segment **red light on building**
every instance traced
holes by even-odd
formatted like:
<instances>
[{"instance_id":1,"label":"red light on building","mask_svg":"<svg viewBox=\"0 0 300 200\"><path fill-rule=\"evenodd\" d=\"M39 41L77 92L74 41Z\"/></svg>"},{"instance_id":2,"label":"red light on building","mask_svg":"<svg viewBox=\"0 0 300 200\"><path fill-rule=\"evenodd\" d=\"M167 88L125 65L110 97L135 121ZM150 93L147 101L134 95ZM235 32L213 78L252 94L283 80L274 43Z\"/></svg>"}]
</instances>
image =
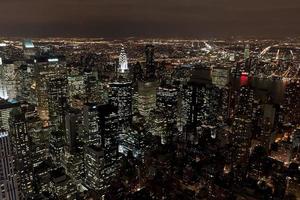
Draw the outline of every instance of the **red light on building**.
<instances>
[{"instance_id":1,"label":"red light on building","mask_svg":"<svg viewBox=\"0 0 300 200\"><path fill-rule=\"evenodd\" d=\"M240 77L240 86L248 85L248 73L244 72L243 71Z\"/></svg>"}]
</instances>

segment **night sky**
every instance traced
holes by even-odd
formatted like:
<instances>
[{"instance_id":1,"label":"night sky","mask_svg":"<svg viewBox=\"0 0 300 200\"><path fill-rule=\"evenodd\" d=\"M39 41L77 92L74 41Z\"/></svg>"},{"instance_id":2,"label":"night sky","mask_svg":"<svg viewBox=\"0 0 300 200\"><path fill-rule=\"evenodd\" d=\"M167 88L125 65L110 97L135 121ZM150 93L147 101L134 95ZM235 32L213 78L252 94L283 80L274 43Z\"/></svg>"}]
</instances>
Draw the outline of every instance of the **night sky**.
<instances>
[{"instance_id":1,"label":"night sky","mask_svg":"<svg viewBox=\"0 0 300 200\"><path fill-rule=\"evenodd\" d=\"M73 36L90 37L105 37L114 38L135 36L138 37L202 37L245 36L280 37L289 36L300 36L300 0L1 0L0 5L0 36L44 37L49 36L60 36L69 37Z\"/></svg>"}]
</instances>

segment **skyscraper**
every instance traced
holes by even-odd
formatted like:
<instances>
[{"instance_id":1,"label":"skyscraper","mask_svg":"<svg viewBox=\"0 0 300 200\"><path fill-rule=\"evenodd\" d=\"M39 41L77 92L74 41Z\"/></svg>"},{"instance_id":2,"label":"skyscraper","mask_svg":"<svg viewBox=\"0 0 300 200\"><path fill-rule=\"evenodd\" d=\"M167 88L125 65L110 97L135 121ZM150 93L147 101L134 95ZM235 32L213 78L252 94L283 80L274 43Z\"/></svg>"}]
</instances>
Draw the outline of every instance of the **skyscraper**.
<instances>
[{"instance_id":1,"label":"skyscraper","mask_svg":"<svg viewBox=\"0 0 300 200\"><path fill-rule=\"evenodd\" d=\"M112 180L116 175L119 164L118 145L117 140L118 134L118 120L117 109L111 105L107 104L108 105L94 105L95 112L97 112L98 118L95 125L98 127L97 132L93 132L93 134L97 134L99 140L86 146L84 155L85 175L84 182L86 186L91 189L95 190L101 194L105 189L109 187Z\"/></svg>"},{"instance_id":2,"label":"skyscraper","mask_svg":"<svg viewBox=\"0 0 300 200\"><path fill-rule=\"evenodd\" d=\"M9 131L11 138L13 150L15 156L16 166L16 171L18 175L19 179L20 186L19 188L21 192L22 197L25 198L33 192L33 165L31 156L32 156L31 142L31 138L28 131L28 122L26 119L26 106L21 106L20 108L16 108L11 111L10 126L10 131Z\"/></svg>"},{"instance_id":3,"label":"skyscraper","mask_svg":"<svg viewBox=\"0 0 300 200\"><path fill-rule=\"evenodd\" d=\"M79 135L82 130L82 112L78 109L73 109L71 108L66 112L65 121L66 140L67 150L70 154L71 153L75 152L78 147L78 143Z\"/></svg>"},{"instance_id":4,"label":"skyscraper","mask_svg":"<svg viewBox=\"0 0 300 200\"><path fill-rule=\"evenodd\" d=\"M63 125L64 127L64 115L67 103L67 97L68 93L67 88L67 80L64 76L60 78L51 78L49 81L47 86L48 90L48 97L49 95L48 101L49 111L50 125L51 125L57 129L61 126Z\"/></svg>"},{"instance_id":5,"label":"skyscraper","mask_svg":"<svg viewBox=\"0 0 300 200\"><path fill-rule=\"evenodd\" d=\"M151 81L155 80L156 72L156 67L154 59L154 46L152 45L147 45L145 48L146 64L146 69L145 76L147 80Z\"/></svg>"},{"instance_id":6,"label":"skyscraper","mask_svg":"<svg viewBox=\"0 0 300 200\"><path fill-rule=\"evenodd\" d=\"M156 115L157 119L155 120L160 122L160 126L159 124L154 124L157 128L161 127L162 131L161 133L156 133L161 136L162 142L163 143L172 141L173 137L173 130L176 126L177 121L178 101L178 93L177 89L166 85L163 86L159 87L158 87L156 95Z\"/></svg>"},{"instance_id":7,"label":"skyscraper","mask_svg":"<svg viewBox=\"0 0 300 200\"><path fill-rule=\"evenodd\" d=\"M64 152L64 148L65 144L64 139L64 134L63 132L58 130L55 130L51 132L49 139L49 152L52 159L55 165L56 164L58 167L61 163L61 160L63 160Z\"/></svg>"},{"instance_id":8,"label":"skyscraper","mask_svg":"<svg viewBox=\"0 0 300 200\"><path fill-rule=\"evenodd\" d=\"M232 166L234 174L234 178L239 182L240 182L245 178L249 156L250 155L251 135L252 137L251 130L251 121L246 119L240 118L235 118L233 123L232 134L232 138L233 151L234 159L232 162Z\"/></svg>"},{"instance_id":9,"label":"skyscraper","mask_svg":"<svg viewBox=\"0 0 300 200\"><path fill-rule=\"evenodd\" d=\"M9 130L9 123L10 113L12 109L17 107L20 105L17 103L11 103L3 99L0 99L0 128L4 128L5 130Z\"/></svg>"},{"instance_id":10,"label":"skyscraper","mask_svg":"<svg viewBox=\"0 0 300 200\"><path fill-rule=\"evenodd\" d=\"M244 59L246 60L250 58L250 45L248 44L246 44L244 52Z\"/></svg>"},{"instance_id":11,"label":"skyscraper","mask_svg":"<svg viewBox=\"0 0 300 200\"><path fill-rule=\"evenodd\" d=\"M132 83L130 82L114 82L109 84L109 103L114 106L118 108L118 115L121 121L121 125L125 128L129 126L131 124L132 120L132 104L133 92Z\"/></svg>"},{"instance_id":12,"label":"skyscraper","mask_svg":"<svg viewBox=\"0 0 300 200\"><path fill-rule=\"evenodd\" d=\"M125 52L124 46L122 45L121 51L119 57L119 70L122 74L123 73L128 70L128 61L127 56Z\"/></svg>"},{"instance_id":13,"label":"skyscraper","mask_svg":"<svg viewBox=\"0 0 300 200\"><path fill-rule=\"evenodd\" d=\"M18 200L19 198L18 188L17 181L17 175L15 172L14 158L12 150L10 143L10 140L9 135L7 131L1 128L0 129L0 190L0 199L6 200Z\"/></svg>"}]
</instances>

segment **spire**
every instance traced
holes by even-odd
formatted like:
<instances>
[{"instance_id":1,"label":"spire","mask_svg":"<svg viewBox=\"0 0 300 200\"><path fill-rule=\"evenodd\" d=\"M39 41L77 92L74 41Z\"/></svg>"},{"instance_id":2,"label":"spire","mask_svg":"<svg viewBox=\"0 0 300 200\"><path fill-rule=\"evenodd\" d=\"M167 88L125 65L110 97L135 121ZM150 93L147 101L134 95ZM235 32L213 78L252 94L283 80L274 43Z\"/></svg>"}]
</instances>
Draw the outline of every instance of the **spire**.
<instances>
[{"instance_id":1,"label":"spire","mask_svg":"<svg viewBox=\"0 0 300 200\"><path fill-rule=\"evenodd\" d=\"M122 45L121 51L119 57L119 68L121 72L122 73L124 73L127 69L128 71L128 61L127 56L125 52L124 46Z\"/></svg>"}]
</instances>

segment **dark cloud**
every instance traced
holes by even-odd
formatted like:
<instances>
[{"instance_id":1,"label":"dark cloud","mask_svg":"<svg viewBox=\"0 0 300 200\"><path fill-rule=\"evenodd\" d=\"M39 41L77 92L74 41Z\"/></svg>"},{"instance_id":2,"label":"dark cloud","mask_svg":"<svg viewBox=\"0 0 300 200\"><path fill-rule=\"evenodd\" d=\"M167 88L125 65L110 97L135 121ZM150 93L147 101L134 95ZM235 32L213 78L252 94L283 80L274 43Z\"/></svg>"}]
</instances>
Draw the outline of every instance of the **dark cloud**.
<instances>
[{"instance_id":1,"label":"dark cloud","mask_svg":"<svg viewBox=\"0 0 300 200\"><path fill-rule=\"evenodd\" d=\"M0 6L0 35L11 36L25 36L29 37L42 36L69 36L118 37L139 36L154 37L158 36L181 37L205 37L239 35L246 36L256 35L269 37L299 35L300 31L300 4L299 0L290 0L288 1L278 0L195 0L82 0L2 0Z\"/></svg>"}]
</instances>

